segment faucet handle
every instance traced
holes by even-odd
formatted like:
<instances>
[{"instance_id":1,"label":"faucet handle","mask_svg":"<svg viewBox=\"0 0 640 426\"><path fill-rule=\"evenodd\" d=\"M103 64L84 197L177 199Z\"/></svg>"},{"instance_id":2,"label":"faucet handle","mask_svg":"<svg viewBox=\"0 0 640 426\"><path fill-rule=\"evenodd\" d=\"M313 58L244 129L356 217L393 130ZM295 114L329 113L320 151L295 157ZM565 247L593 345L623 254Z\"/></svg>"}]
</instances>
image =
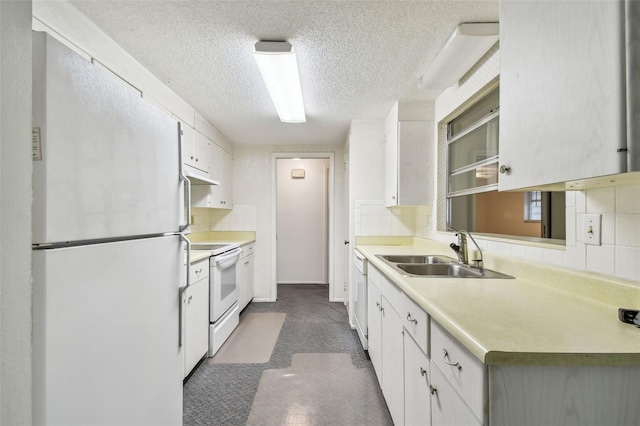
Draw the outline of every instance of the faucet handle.
<instances>
[{"instance_id":1,"label":"faucet handle","mask_svg":"<svg viewBox=\"0 0 640 426\"><path fill-rule=\"evenodd\" d=\"M483 259L473 259L472 262L474 262L477 269L482 272L484 268L483 265Z\"/></svg>"}]
</instances>

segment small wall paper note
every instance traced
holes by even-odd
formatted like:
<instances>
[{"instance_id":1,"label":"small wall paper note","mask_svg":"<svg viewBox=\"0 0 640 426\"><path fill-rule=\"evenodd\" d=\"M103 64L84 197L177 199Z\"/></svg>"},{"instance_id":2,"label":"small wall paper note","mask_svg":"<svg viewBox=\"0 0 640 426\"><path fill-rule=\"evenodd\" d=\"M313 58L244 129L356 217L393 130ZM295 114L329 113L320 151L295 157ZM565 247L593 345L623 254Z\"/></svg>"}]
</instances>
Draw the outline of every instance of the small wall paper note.
<instances>
[{"instance_id":1,"label":"small wall paper note","mask_svg":"<svg viewBox=\"0 0 640 426\"><path fill-rule=\"evenodd\" d=\"M32 130L32 161L42 161L42 154L41 139L40 128L35 126Z\"/></svg>"},{"instance_id":2,"label":"small wall paper note","mask_svg":"<svg viewBox=\"0 0 640 426\"><path fill-rule=\"evenodd\" d=\"M305 176L305 170L303 169L292 169L291 172L291 177L294 178L304 178Z\"/></svg>"}]
</instances>

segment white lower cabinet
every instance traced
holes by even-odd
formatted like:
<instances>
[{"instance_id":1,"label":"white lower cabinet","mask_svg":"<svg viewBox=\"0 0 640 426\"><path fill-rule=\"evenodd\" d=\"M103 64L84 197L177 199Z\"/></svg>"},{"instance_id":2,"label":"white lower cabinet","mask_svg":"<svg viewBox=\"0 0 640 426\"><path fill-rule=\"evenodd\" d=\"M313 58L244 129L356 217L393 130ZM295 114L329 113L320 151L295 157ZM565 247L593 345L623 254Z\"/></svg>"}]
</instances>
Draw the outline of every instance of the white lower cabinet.
<instances>
[{"instance_id":1,"label":"white lower cabinet","mask_svg":"<svg viewBox=\"0 0 640 426\"><path fill-rule=\"evenodd\" d=\"M383 385L381 371L382 373L382 329L381 306L380 301L381 297L379 289L369 279L368 286L367 297L368 347L369 355L381 388Z\"/></svg>"},{"instance_id":2,"label":"white lower cabinet","mask_svg":"<svg viewBox=\"0 0 640 426\"><path fill-rule=\"evenodd\" d=\"M404 390L403 367L403 332L402 323L399 315L394 308L386 299L383 294L381 298L382 312L382 361L383 393L393 420L396 425L400 425L404 424Z\"/></svg>"},{"instance_id":3,"label":"white lower cabinet","mask_svg":"<svg viewBox=\"0 0 640 426\"><path fill-rule=\"evenodd\" d=\"M208 258L190 265L190 286L183 292L184 332L183 344L184 354L184 377L186 377L196 365L206 354L208 350L209 316L209 260Z\"/></svg>"},{"instance_id":4,"label":"white lower cabinet","mask_svg":"<svg viewBox=\"0 0 640 426\"><path fill-rule=\"evenodd\" d=\"M431 424L434 426L480 426L482 425L462 399L453 388L451 384L446 380L436 365L432 361L431 366L431 386L433 386L433 392L431 400L432 420Z\"/></svg>"},{"instance_id":5,"label":"white lower cabinet","mask_svg":"<svg viewBox=\"0 0 640 426\"><path fill-rule=\"evenodd\" d=\"M254 294L254 243L252 243L241 246L243 251L238 261L237 268L237 279L239 287L239 310L243 309L252 301Z\"/></svg>"},{"instance_id":6,"label":"white lower cabinet","mask_svg":"<svg viewBox=\"0 0 640 426\"><path fill-rule=\"evenodd\" d=\"M414 340L409 333L404 333L404 417L405 425L410 426L427 426L431 424L431 397L430 390L431 380L429 359Z\"/></svg>"},{"instance_id":7,"label":"white lower cabinet","mask_svg":"<svg viewBox=\"0 0 640 426\"><path fill-rule=\"evenodd\" d=\"M488 399L487 367L436 322L431 320L431 359L454 389L464 400L474 413L483 423L487 423L488 419L487 403Z\"/></svg>"},{"instance_id":8,"label":"white lower cabinet","mask_svg":"<svg viewBox=\"0 0 640 426\"><path fill-rule=\"evenodd\" d=\"M403 331L401 319L394 306L388 299L398 300L402 292L376 269L372 267L369 271L368 280L368 326L369 354L392 419L396 425L404 425L404 396L403 353L402 348L403 342Z\"/></svg>"},{"instance_id":9,"label":"white lower cabinet","mask_svg":"<svg viewBox=\"0 0 640 426\"><path fill-rule=\"evenodd\" d=\"M640 405L636 403L640 390L640 368L635 365L489 365L485 364L370 263L368 273L368 326L369 354L394 424L412 426L513 426L532 426L557 424L614 425L637 426L640 415Z\"/></svg>"}]
</instances>

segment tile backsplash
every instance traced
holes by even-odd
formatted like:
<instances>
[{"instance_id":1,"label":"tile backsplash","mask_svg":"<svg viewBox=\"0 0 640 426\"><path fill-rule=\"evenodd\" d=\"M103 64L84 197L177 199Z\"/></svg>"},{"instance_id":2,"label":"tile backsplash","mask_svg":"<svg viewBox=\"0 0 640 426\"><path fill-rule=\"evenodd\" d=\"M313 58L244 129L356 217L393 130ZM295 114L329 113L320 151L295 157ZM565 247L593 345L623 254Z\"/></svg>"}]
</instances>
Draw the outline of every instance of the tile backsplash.
<instances>
[{"instance_id":1,"label":"tile backsplash","mask_svg":"<svg viewBox=\"0 0 640 426\"><path fill-rule=\"evenodd\" d=\"M234 204L233 209L229 210L214 209L211 214L211 231L225 231L229 230L240 231L256 231L256 206L253 204Z\"/></svg>"},{"instance_id":2,"label":"tile backsplash","mask_svg":"<svg viewBox=\"0 0 640 426\"><path fill-rule=\"evenodd\" d=\"M355 233L359 236L414 236L416 233L416 207L398 207L386 208L384 200L356 200Z\"/></svg>"},{"instance_id":3,"label":"tile backsplash","mask_svg":"<svg viewBox=\"0 0 640 426\"><path fill-rule=\"evenodd\" d=\"M576 270L591 272L640 282L640 182L638 185L584 190L566 192L566 243L557 247L536 245L515 241L508 241L508 237L500 241L484 239L480 236L476 238L482 250L491 253L521 258L534 262L540 262ZM587 245L584 241L586 214L600 214L602 219L601 226L601 245ZM427 227L418 227L423 217L418 213L416 221L416 236L436 239L442 241L454 241L452 236L443 232L430 231Z\"/></svg>"}]
</instances>

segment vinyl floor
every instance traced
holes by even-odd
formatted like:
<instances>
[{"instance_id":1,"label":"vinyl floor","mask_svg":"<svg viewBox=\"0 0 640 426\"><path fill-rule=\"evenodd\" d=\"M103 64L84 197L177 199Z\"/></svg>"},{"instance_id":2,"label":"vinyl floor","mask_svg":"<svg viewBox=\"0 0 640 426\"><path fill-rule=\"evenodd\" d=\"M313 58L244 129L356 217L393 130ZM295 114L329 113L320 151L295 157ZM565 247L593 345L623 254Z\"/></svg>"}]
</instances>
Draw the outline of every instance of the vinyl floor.
<instances>
[{"instance_id":1,"label":"vinyl floor","mask_svg":"<svg viewBox=\"0 0 640 426\"><path fill-rule=\"evenodd\" d=\"M209 425L391 425L392 422L370 361L361 347L356 332L349 327L346 310L342 303L329 302L328 285L279 285L278 290L278 301L273 303L251 303L243 313L278 312L287 314L268 363L211 363L206 360L194 371L184 387L184 409L183 422L184 426Z\"/></svg>"}]
</instances>

